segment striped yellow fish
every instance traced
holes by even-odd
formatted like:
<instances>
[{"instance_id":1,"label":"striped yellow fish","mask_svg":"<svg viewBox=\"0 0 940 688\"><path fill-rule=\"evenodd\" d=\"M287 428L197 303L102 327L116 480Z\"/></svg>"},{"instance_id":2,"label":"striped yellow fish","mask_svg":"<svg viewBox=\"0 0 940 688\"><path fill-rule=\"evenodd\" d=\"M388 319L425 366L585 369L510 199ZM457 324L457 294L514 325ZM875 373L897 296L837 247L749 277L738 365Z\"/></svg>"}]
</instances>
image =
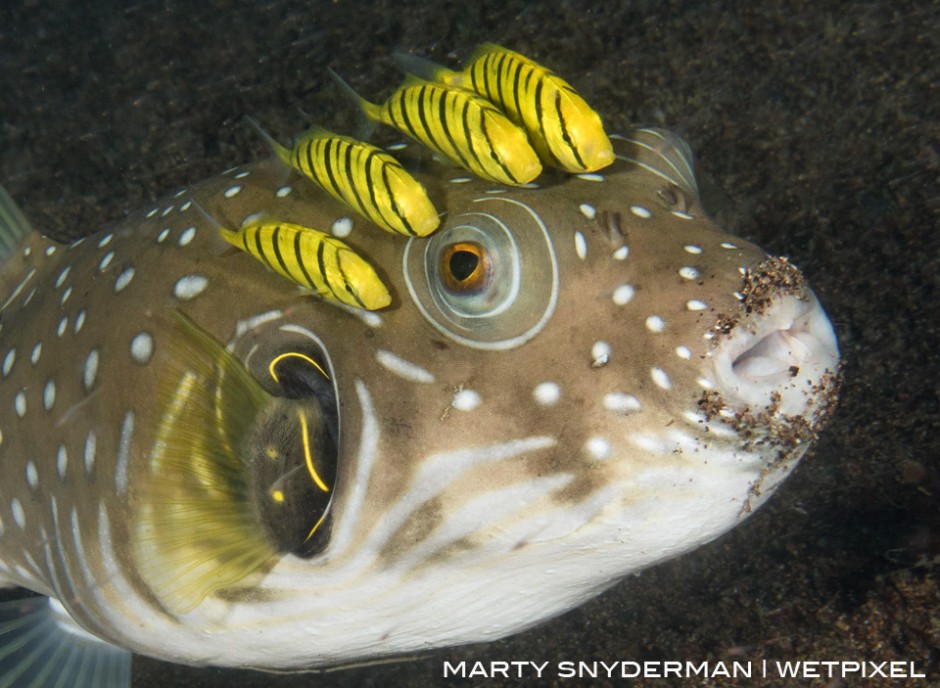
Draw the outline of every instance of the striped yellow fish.
<instances>
[{"instance_id":1,"label":"striped yellow fish","mask_svg":"<svg viewBox=\"0 0 940 688\"><path fill-rule=\"evenodd\" d=\"M273 221L264 218L251 220L237 231L219 227L220 234L226 241L250 254L276 272L303 287L309 288L324 297L350 306L372 311L387 307L391 302L389 291L371 265L344 242L323 232L296 224Z\"/></svg>"},{"instance_id":2,"label":"striped yellow fish","mask_svg":"<svg viewBox=\"0 0 940 688\"><path fill-rule=\"evenodd\" d=\"M424 187L389 154L376 147L349 137L335 134L319 127L312 128L300 137L291 149L279 144L253 121L249 120L264 136L280 160L320 186L338 200L387 231L407 236L427 236L439 226L440 219Z\"/></svg>"},{"instance_id":3,"label":"striped yellow fish","mask_svg":"<svg viewBox=\"0 0 940 688\"><path fill-rule=\"evenodd\" d=\"M356 93L331 69L330 74L369 119L391 126L420 142L467 170L484 179L504 184L518 186L532 181L542 172L542 166L525 133L491 103L467 91L429 82L411 77L381 105L366 101Z\"/></svg>"},{"instance_id":4,"label":"striped yellow fish","mask_svg":"<svg viewBox=\"0 0 940 688\"><path fill-rule=\"evenodd\" d=\"M525 128L535 149L546 164L574 173L593 172L609 166L614 160L613 150L599 116L565 80L537 63L518 53L494 44L484 44L479 47L462 71L454 71L414 56L395 54L396 61L406 70L422 78L475 92L498 106L516 123Z\"/></svg>"}]
</instances>

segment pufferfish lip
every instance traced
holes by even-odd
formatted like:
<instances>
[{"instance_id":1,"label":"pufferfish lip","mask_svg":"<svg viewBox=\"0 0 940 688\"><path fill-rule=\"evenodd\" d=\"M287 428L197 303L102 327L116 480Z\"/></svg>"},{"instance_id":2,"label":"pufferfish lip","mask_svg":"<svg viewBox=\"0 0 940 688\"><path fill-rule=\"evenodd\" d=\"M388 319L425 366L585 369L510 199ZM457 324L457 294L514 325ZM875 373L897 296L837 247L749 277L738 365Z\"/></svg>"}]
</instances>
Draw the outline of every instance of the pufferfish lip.
<instances>
[{"instance_id":1,"label":"pufferfish lip","mask_svg":"<svg viewBox=\"0 0 940 688\"><path fill-rule=\"evenodd\" d=\"M802 295L784 294L775 297L757 313L751 313L723 336L711 356L712 375L727 404L734 408L763 408L772 401L778 412L788 416L803 415L809 413L813 397L811 388L820 385L827 373L834 375L839 368L839 353L835 335L829 320L814 294L807 289Z\"/></svg>"}]
</instances>

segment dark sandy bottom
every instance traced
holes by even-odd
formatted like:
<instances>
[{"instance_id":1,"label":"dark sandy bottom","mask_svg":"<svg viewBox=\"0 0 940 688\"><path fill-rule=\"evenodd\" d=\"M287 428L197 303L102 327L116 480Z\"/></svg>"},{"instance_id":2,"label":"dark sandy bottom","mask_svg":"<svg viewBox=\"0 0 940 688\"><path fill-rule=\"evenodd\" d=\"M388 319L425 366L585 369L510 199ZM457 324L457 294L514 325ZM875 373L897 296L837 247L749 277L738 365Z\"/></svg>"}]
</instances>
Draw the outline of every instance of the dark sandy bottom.
<instances>
[{"instance_id":1,"label":"dark sandy bottom","mask_svg":"<svg viewBox=\"0 0 940 688\"><path fill-rule=\"evenodd\" d=\"M706 548L625 581L604 596L554 621L504 642L442 651L413 661L320 675L271 676L252 672L185 668L139 658L134 661L134 686L392 686L471 685L471 681L442 679L443 661L794 660L912 661L930 680L594 680L591 685L940 686L940 557L938 392L940 388L940 212L938 128L940 11L936 3L806 2L691 3L687 2L481 2L323 2L103 2L93 11L67 0L6 0L0 8L0 179L38 228L57 237L78 236L170 190L267 154L241 117L251 112L282 137L302 128L301 107L327 126L349 127L349 109L325 78L327 65L343 73L364 93L384 96L398 76L389 58L394 48L410 49L449 64L479 41L497 41L532 56L568 77L617 131L634 122L669 126L688 138L698 155L706 205L728 229L801 266L833 319L846 361L844 395L831 427L770 504L739 528ZM518 679L473 680L473 685L515 685ZM550 671L552 685L576 685Z\"/></svg>"}]
</instances>

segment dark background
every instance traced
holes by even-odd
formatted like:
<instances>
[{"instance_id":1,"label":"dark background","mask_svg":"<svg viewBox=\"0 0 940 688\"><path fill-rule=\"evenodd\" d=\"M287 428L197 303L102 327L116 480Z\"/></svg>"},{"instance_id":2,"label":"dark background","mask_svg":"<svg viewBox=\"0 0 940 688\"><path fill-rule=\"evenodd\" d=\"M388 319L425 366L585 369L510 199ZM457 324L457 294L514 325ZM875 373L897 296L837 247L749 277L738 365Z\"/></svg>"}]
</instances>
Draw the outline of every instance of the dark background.
<instances>
[{"instance_id":1,"label":"dark background","mask_svg":"<svg viewBox=\"0 0 940 688\"><path fill-rule=\"evenodd\" d=\"M353 133L355 113L325 76L331 66L373 101L383 99L400 77L389 57L394 49L410 50L454 67L479 41L496 41L530 56L566 76L599 111L612 132L634 123L669 126L688 139L697 153L706 206L728 229L796 262L808 276L835 324L846 363L842 403L828 431L773 500L748 522L708 547L623 582L608 594L554 621L503 642L443 651L408 662L316 675L273 676L243 671L186 668L135 658L134 686L442 686L442 660L738 660L787 659L910 660L932 680L777 682L757 680L730 685L924 686L940 679L940 515L940 435L938 430L940 295L940 125L940 10L935 2L615 2L479 2L252 2L3 0L0 20L0 179L39 230L59 237L83 235L181 186L268 154L242 117L251 113L283 140L304 127L300 107L319 123ZM729 685L692 680L596 681L592 685ZM477 681L476 685L497 686L518 681Z\"/></svg>"}]
</instances>

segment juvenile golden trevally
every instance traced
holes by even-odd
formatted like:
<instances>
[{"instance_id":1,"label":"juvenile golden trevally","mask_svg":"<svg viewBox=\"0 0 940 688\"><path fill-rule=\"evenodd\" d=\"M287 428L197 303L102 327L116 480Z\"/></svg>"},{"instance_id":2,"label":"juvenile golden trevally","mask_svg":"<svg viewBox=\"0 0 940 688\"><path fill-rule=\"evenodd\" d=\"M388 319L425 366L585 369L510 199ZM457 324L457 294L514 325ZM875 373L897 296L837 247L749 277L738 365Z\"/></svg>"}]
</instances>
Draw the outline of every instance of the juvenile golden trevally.
<instances>
[{"instance_id":1,"label":"juvenile golden trevally","mask_svg":"<svg viewBox=\"0 0 940 688\"><path fill-rule=\"evenodd\" d=\"M376 147L349 137L335 134L318 127L313 127L299 137L292 148L288 149L273 139L254 120L249 120L265 138L281 161L317 184L337 199L387 231L408 236L427 236L439 226L439 217L424 188L389 154Z\"/></svg>"},{"instance_id":2,"label":"juvenile golden trevally","mask_svg":"<svg viewBox=\"0 0 940 688\"><path fill-rule=\"evenodd\" d=\"M455 71L414 56L398 53L395 60L407 71L419 77L472 91L498 106L516 123L525 129L535 149L546 164L574 173L599 171L614 161L614 151L599 116L564 79L525 56L495 44L480 45L461 71Z\"/></svg>"},{"instance_id":3,"label":"juvenile golden trevally","mask_svg":"<svg viewBox=\"0 0 940 688\"><path fill-rule=\"evenodd\" d=\"M315 229L296 224L261 218L253 218L237 230L219 227L220 235L231 244L241 249L286 278L325 297L347 305L368 310L378 310L390 305L391 297L386 287L371 265L341 240Z\"/></svg>"},{"instance_id":4,"label":"juvenile golden trevally","mask_svg":"<svg viewBox=\"0 0 940 688\"><path fill-rule=\"evenodd\" d=\"M85 685L123 685L131 651L183 663L289 669L323 666L505 636L578 605L632 572L699 546L741 522L770 495L801 458L829 415L836 395L838 352L831 324L797 268L714 226L699 205L687 147L677 136L641 129L613 141L618 158L604 175L582 175L545 188L521 189L459 178L427 164L420 179L446 201L442 227L430 237L405 239L378 231L304 179L285 187L276 160L245 167L204 182L69 246L33 234L6 244L0 325L0 579L48 596L3 607L0 674L25 683L41 671L63 671L51 652L80 649L109 682L85 677ZM366 312L307 294L245 253L213 251L218 231L195 204L214 217L264 216L333 231L377 268L393 299L386 311ZM7 203L5 226L23 225ZM16 646L32 632L48 643Z\"/></svg>"},{"instance_id":5,"label":"juvenile golden trevally","mask_svg":"<svg viewBox=\"0 0 940 688\"><path fill-rule=\"evenodd\" d=\"M331 77L358 106L368 119L388 125L420 142L461 167L484 179L507 185L523 185L537 178L542 170L541 164L525 133L492 103L468 91L410 77L381 105L367 101L359 95L334 72L330 70Z\"/></svg>"}]
</instances>

